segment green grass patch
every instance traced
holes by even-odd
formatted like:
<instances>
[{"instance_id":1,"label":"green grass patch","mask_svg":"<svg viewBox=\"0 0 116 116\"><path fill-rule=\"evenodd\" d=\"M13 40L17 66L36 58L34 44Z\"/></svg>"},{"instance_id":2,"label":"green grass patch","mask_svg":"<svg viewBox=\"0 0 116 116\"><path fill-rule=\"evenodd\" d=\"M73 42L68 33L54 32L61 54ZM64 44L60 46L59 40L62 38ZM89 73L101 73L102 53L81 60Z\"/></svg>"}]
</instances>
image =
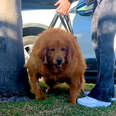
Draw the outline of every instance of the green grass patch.
<instances>
[{"instance_id":1,"label":"green grass patch","mask_svg":"<svg viewBox=\"0 0 116 116\"><path fill-rule=\"evenodd\" d=\"M64 85L59 86L56 90L55 93L51 94L46 94L46 100L34 100L19 102L6 103L0 104L0 116L116 116L116 102L113 102L111 106L107 108L103 107L104 108L88 108L78 105L74 105L67 103L68 93L68 86L64 84ZM86 84L86 91L87 91L91 90L94 85L92 84ZM44 91L45 91L46 86L42 83L41 84L41 85ZM79 97L81 97L84 95L82 94L81 93Z\"/></svg>"}]
</instances>

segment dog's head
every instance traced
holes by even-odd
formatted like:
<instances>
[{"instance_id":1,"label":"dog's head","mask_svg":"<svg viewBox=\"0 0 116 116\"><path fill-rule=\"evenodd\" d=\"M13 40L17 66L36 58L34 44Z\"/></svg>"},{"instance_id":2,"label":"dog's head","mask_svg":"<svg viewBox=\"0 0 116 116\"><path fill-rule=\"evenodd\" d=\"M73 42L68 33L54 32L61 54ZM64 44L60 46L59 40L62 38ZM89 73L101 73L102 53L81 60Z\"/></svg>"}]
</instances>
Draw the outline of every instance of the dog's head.
<instances>
[{"instance_id":1,"label":"dog's head","mask_svg":"<svg viewBox=\"0 0 116 116\"><path fill-rule=\"evenodd\" d=\"M42 59L43 63L47 65L56 67L58 69L63 68L61 67L65 64L68 64L69 62L70 57L69 53L70 55L69 51L70 53L70 48L69 47L60 45L61 44L55 45L55 44L48 47L47 45L47 47L43 49L42 54Z\"/></svg>"},{"instance_id":2,"label":"dog's head","mask_svg":"<svg viewBox=\"0 0 116 116\"><path fill-rule=\"evenodd\" d=\"M56 68L58 70L62 69L66 64L70 63L72 54L73 54L72 47L73 46L69 44L72 44L67 40L69 40L68 37L69 37L68 35L66 36L65 37L63 33L56 33L54 31L49 39L49 43L48 41L46 45L43 49L41 53L42 53L42 58L43 64L44 64L48 65L51 69L54 68L52 69Z\"/></svg>"}]
</instances>

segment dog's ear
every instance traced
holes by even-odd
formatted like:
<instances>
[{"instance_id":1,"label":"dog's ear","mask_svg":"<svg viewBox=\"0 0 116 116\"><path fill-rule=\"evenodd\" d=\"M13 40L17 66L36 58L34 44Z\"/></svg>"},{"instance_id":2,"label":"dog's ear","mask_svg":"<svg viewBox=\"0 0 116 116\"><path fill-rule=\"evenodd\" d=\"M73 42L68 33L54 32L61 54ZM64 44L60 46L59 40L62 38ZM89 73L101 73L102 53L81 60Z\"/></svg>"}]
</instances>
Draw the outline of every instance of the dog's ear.
<instances>
[{"instance_id":1,"label":"dog's ear","mask_svg":"<svg viewBox=\"0 0 116 116\"><path fill-rule=\"evenodd\" d=\"M69 48L67 46L66 50L65 63L68 64L69 62Z\"/></svg>"},{"instance_id":2,"label":"dog's ear","mask_svg":"<svg viewBox=\"0 0 116 116\"><path fill-rule=\"evenodd\" d=\"M69 47L67 47L66 50L65 62L67 65L70 61L71 63L72 53L73 55L72 50L70 47Z\"/></svg>"},{"instance_id":3,"label":"dog's ear","mask_svg":"<svg viewBox=\"0 0 116 116\"><path fill-rule=\"evenodd\" d=\"M41 58L43 62L43 64L48 64L47 58L47 54L48 48L47 47L43 49L41 53Z\"/></svg>"}]
</instances>

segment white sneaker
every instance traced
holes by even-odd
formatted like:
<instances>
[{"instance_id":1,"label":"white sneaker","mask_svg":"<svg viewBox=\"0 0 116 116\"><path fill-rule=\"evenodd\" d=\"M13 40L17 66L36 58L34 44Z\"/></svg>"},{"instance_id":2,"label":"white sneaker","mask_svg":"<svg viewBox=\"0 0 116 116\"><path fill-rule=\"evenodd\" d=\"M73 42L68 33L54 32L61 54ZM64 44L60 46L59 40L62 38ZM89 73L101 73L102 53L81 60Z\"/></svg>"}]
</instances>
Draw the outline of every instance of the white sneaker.
<instances>
[{"instance_id":1,"label":"white sneaker","mask_svg":"<svg viewBox=\"0 0 116 116\"><path fill-rule=\"evenodd\" d=\"M77 99L77 103L84 106L92 108L99 107L107 107L111 105L111 102L106 102L98 100L88 96L85 97Z\"/></svg>"},{"instance_id":2,"label":"white sneaker","mask_svg":"<svg viewBox=\"0 0 116 116\"><path fill-rule=\"evenodd\" d=\"M84 96L88 96L88 95L90 92L89 91L85 91L84 94ZM115 96L114 98L111 98L112 103L114 101L116 101L116 100Z\"/></svg>"}]
</instances>

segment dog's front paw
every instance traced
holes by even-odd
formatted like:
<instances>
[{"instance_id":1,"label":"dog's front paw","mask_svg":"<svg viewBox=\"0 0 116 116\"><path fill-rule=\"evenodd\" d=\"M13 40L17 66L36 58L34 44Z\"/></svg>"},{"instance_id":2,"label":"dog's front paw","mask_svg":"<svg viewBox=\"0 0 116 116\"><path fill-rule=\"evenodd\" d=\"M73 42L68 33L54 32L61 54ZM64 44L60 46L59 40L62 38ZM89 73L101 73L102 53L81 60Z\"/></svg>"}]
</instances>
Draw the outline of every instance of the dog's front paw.
<instances>
[{"instance_id":1,"label":"dog's front paw","mask_svg":"<svg viewBox=\"0 0 116 116\"><path fill-rule=\"evenodd\" d=\"M68 99L68 103L72 104L76 104L76 101L72 99Z\"/></svg>"},{"instance_id":2,"label":"dog's front paw","mask_svg":"<svg viewBox=\"0 0 116 116\"><path fill-rule=\"evenodd\" d=\"M35 94L36 94L36 99L40 100L44 100L46 98L44 94L40 88Z\"/></svg>"},{"instance_id":3,"label":"dog's front paw","mask_svg":"<svg viewBox=\"0 0 116 116\"><path fill-rule=\"evenodd\" d=\"M36 99L41 100L43 100L47 98L44 96L36 96Z\"/></svg>"}]
</instances>

